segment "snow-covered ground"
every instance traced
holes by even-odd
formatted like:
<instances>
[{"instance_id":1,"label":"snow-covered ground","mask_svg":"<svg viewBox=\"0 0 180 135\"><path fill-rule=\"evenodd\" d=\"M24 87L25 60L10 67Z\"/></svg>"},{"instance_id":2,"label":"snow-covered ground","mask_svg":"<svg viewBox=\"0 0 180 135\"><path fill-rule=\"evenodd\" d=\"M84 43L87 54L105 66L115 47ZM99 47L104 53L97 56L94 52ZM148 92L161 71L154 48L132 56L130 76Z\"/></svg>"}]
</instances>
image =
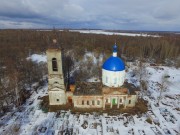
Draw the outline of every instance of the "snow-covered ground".
<instances>
[{"instance_id":1,"label":"snow-covered ground","mask_svg":"<svg viewBox=\"0 0 180 135\"><path fill-rule=\"evenodd\" d=\"M31 56L26 59L29 60L29 59L33 61L34 62L40 63L41 62L47 62L47 56L44 54L39 55L41 54L32 54Z\"/></svg>"},{"instance_id":2,"label":"snow-covered ground","mask_svg":"<svg viewBox=\"0 0 180 135\"><path fill-rule=\"evenodd\" d=\"M149 92L142 97L149 101L149 109L147 113L142 115L127 116L126 114L120 114L116 116L109 116L106 114L100 115L95 112L92 114L78 114L80 113L73 114L69 111L50 112L46 113L39 108L41 101L40 97L47 95L47 83L44 87L40 87L37 91L32 93L31 97L27 100L25 104L16 109L12 112L7 113L6 115L0 118L0 135L14 135L18 134L23 135L54 135L52 134L61 135L71 134L76 135L162 135L180 135L180 74L180 70L172 67L158 66L151 66L147 62L145 67L146 67L148 74L148 83L149 81L148 90ZM161 76L165 74L170 76L168 78L169 84L168 82L167 90L162 93L162 97L158 107L157 104L158 98L160 94L159 87L160 82L161 84ZM128 81L132 82L136 85L138 85L138 75L132 75L133 70L137 68L136 64L132 63L127 63L129 66L126 78ZM146 121L148 118L152 120L152 125ZM85 59L91 56L91 54L86 54L84 59ZM96 64L95 57L91 60ZM39 55L35 61L39 61ZM96 79L93 77L91 81Z\"/></svg>"},{"instance_id":3,"label":"snow-covered ground","mask_svg":"<svg viewBox=\"0 0 180 135\"><path fill-rule=\"evenodd\" d=\"M68 30L71 32L78 32L88 34L96 34L111 35L115 35L130 36L134 36L132 37L136 36L149 37L147 36L154 37L161 37L161 36L153 34L149 35L151 34L141 33L131 33L121 32L117 32L102 30ZM39 31L53 31L51 30L36 30ZM65 31L63 30L58 30L61 31Z\"/></svg>"},{"instance_id":4,"label":"snow-covered ground","mask_svg":"<svg viewBox=\"0 0 180 135\"><path fill-rule=\"evenodd\" d=\"M158 35L149 35L144 33L138 34L140 33L126 33L114 32L102 30L70 30L68 31L77 32L84 33L89 34L89 33L93 34L97 34L110 35L115 35L130 36L138 36L149 37L147 36L154 37L161 37Z\"/></svg>"}]
</instances>

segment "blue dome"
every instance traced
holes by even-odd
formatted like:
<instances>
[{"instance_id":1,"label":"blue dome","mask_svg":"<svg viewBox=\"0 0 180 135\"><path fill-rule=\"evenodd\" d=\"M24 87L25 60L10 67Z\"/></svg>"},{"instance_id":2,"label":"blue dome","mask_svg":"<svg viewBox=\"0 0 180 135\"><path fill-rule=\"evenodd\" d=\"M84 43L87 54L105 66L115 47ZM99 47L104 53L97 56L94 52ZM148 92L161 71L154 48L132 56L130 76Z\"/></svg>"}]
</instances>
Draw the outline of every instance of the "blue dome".
<instances>
[{"instance_id":1,"label":"blue dome","mask_svg":"<svg viewBox=\"0 0 180 135\"><path fill-rule=\"evenodd\" d=\"M118 57L114 57L112 56L108 58L104 63L102 67L103 69L111 71L120 71L125 70L125 65L123 61Z\"/></svg>"}]
</instances>

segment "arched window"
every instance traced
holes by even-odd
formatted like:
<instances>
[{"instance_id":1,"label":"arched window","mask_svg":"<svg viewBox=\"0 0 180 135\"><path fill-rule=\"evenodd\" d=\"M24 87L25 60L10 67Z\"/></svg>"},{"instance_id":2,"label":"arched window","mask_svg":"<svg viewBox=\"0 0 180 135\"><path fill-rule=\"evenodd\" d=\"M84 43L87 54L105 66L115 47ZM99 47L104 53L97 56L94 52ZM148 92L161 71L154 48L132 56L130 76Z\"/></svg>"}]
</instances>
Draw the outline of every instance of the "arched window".
<instances>
[{"instance_id":1,"label":"arched window","mask_svg":"<svg viewBox=\"0 0 180 135\"><path fill-rule=\"evenodd\" d=\"M108 77L106 75L106 83L108 83Z\"/></svg>"},{"instance_id":2,"label":"arched window","mask_svg":"<svg viewBox=\"0 0 180 135\"><path fill-rule=\"evenodd\" d=\"M120 103L122 103L122 99L120 99Z\"/></svg>"},{"instance_id":3,"label":"arched window","mask_svg":"<svg viewBox=\"0 0 180 135\"><path fill-rule=\"evenodd\" d=\"M118 83L117 82L117 78L114 78L114 84Z\"/></svg>"},{"instance_id":4,"label":"arched window","mask_svg":"<svg viewBox=\"0 0 180 135\"><path fill-rule=\"evenodd\" d=\"M100 105L100 101L98 99L97 104L98 105Z\"/></svg>"},{"instance_id":5,"label":"arched window","mask_svg":"<svg viewBox=\"0 0 180 135\"><path fill-rule=\"evenodd\" d=\"M106 103L108 103L108 99L106 99Z\"/></svg>"},{"instance_id":6,"label":"arched window","mask_svg":"<svg viewBox=\"0 0 180 135\"><path fill-rule=\"evenodd\" d=\"M52 58L52 70L54 71L58 71L57 63L57 59L56 58Z\"/></svg>"},{"instance_id":7,"label":"arched window","mask_svg":"<svg viewBox=\"0 0 180 135\"><path fill-rule=\"evenodd\" d=\"M93 99L92 101L92 105L95 105L95 103Z\"/></svg>"}]
</instances>

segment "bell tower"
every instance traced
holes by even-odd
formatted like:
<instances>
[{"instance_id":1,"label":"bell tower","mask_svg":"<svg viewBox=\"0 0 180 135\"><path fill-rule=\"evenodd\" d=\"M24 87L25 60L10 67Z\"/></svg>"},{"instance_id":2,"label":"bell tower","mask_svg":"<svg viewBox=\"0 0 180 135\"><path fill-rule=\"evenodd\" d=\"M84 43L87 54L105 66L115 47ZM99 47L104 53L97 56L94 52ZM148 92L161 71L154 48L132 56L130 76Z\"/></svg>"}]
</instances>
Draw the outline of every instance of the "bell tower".
<instances>
[{"instance_id":1,"label":"bell tower","mask_svg":"<svg viewBox=\"0 0 180 135\"><path fill-rule=\"evenodd\" d=\"M46 52L47 57L48 73L48 87L49 101L49 105L61 105L66 104L66 97L65 90L64 79L62 65L62 51L60 47L57 43L56 39L53 39L53 44L49 46L47 51Z\"/></svg>"}]
</instances>

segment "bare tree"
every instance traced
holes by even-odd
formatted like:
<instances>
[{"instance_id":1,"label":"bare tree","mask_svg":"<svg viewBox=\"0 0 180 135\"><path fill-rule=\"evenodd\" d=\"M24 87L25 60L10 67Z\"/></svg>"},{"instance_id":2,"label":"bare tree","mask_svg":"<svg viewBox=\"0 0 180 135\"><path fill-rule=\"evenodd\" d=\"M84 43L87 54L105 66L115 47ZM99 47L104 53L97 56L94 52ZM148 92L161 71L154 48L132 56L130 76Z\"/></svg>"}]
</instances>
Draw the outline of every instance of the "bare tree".
<instances>
[{"instance_id":1,"label":"bare tree","mask_svg":"<svg viewBox=\"0 0 180 135\"><path fill-rule=\"evenodd\" d=\"M168 75L167 74L163 74L161 77L160 83L159 86L160 90L160 94L158 98L158 103L159 105L161 98L162 100L162 93L166 91L167 89L168 83L169 83L168 79Z\"/></svg>"},{"instance_id":2,"label":"bare tree","mask_svg":"<svg viewBox=\"0 0 180 135\"><path fill-rule=\"evenodd\" d=\"M145 64L140 61L139 61L137 70L135 71L137 75L140 85L140 89L142 94L142 96L146 93L148 86L148 81L149 75L147 70Z\"/></svg>"},{"instance_id":3,"label":"bare tree","mask_svg":"<svg viewBox=\"0 0 180 135\"><path fill-rule=\"evenodd\" d=\"M19 79L20 75L17 71L13 71L15 72L13 73L9 76L10 83L11 81L10 87L11 85L10 89L11 89L15 92L13 93L14 95L16 105L20 105L21 104L20 99L20 87L19 89L20 80Z\"/></svg>"}]
</instances>

